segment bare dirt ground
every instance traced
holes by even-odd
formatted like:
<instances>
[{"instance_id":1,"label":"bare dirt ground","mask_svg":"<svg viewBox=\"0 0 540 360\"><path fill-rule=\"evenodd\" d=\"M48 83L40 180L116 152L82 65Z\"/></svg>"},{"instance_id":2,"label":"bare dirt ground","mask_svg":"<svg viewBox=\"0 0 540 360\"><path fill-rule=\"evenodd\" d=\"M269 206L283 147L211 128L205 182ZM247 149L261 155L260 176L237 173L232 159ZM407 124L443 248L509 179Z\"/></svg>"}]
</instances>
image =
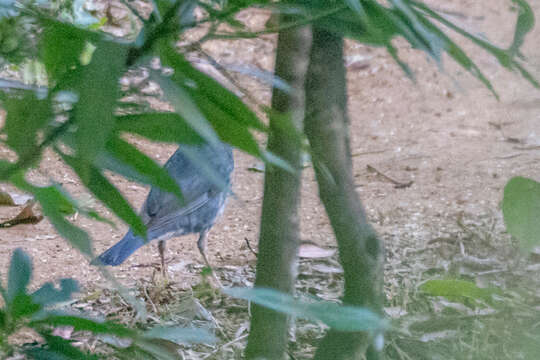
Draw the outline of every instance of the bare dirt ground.
<instances>
[{"instance_id":1,"label":"bare dirt ground","mask_svg":"<svg viewBox=\"0 0 540 360\"><path fill-rule=\"evenodd\" d=\"M398 40L400 55L411 66L417 77L416 83L411 82L383 49L372 49L351 41L347 43L349 99L354 166L357 188L369 216L385 243L387 253L386 282L389 305L402 300L399 294L404 282L414 283L426 269L446 267L471 248L482 248L486 256L496 253L514 257L509 237L505 234L500 207L504 186L511 177L519 175L540 179L540 92L514 73L510 73L493 58L461 38L456 37L492 82L500 97L500 102L480 83L446 57L443 73L421 53ZM227 209L209 237L208 256L226 285L250 285L256 258L245 245L245 238L256 246L262 194L263 174L247 170L258 165L256 160L236 151L233 190L237 197L229 200ZM19 246L32 255L35 270L33 284L38 284L63 277L73 277L83 285L83 293L109 287L101 274L59 236L46 220L36 225L22 225L0 231L0 273L4 282L10 253ZM503 46L510 44L516 13L511 11L509 1L474 2L467 0L453 0L434 6L446 12L449 19ZM263 39L207 43L205 49L224 64L241 64L272 70L275 37L268 36ZM302 238L326 247L335 247L332 233L317 195L317 188L311 168L307 168L304 177L301 214ZM202 265L194 235L169 241L167 256L171 278L176 288L187 289L199 282ZM53 155L47 153L38 169L32 171L30 178L59 181L74 197L87 201L105 217L112 217L109 211L91 199L75 175ZM129 287L152 278L159 260L156 246L152 244L139 250L122 265L111 269L121 283ZM118 220L116 228L78 216L72 220L91 234L97 254L121 239L127 227ZM540 27L528 35L523 51L529 60L528 69L540 78ZM114 176L115 183L136 208L141 205L148 189ZM158 162L164 162L174 150L175 146L149 143L139 139L133 140ZM261 103L270 103L270 89L254 80L241 76L233 75ZM257 11L244 14L241 20L260 27L266 19L266 14ZM311 270L323 289L329 289L335 275ZM0 220L5 221L18 212L12 208L0 208ZM374 169L400 182L414 182L407 188L398 188ZM531 0L535 13L540 17L540 0ZM0 156L9 156L8 150L0 150ZM333 288L332 298L340 289ZM14 190L2 184L4 190Z\"/></svg>"}]
</instances>

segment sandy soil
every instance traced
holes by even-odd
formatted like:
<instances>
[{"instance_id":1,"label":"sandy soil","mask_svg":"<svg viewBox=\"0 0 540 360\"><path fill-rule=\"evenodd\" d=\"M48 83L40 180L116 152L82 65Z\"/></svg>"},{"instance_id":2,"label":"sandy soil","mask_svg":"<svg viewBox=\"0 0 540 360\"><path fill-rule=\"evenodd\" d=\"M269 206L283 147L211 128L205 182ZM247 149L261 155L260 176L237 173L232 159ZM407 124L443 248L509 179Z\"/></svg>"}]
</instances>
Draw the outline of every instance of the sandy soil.
<instances>
[{"instance_id":1,"label":"sandy soil","mask_svg":"<svg viewBox=\"0 0 540 360\"><path fill-rule=\"evenodd\" d=\"M502 68L494 59L462 39L456 38L468 51L493 83L500 96L500 102L481 84L445 57L443 73L420 52L414 51L401 41L397 41L400 54L417 75L416 84L407 78L384 50L370 48L351 42L347 43L349 94L354 170L358 192L363 200L370 218L385 241L389 263L387 274L389 285L404 263L413 261L412 255L436 238L460 237L464 230L458 224L469 223L506 239L499 205L504 185L512 176L522 175L540 179L540 92L518 76ZM247 170L257 164L257 160L235 151L234 192L238 198L231 198L224 214L209 236L209 258L218 270L255 265L255 257L245 245L245 239L256 245L262 194L263 174ZM73 277L90 289L106 283L98 271L64 241L46 220L36 225L23 225L0 231L0 276L5 282L9 257L14 248L21 247L31 254L35 266L34 285L62 277ZM488 36L496 45L510 44L515 16L508 1L475 2L468 0L453 0L437 6L456 13L448 18L473 31ZM246 64L272 70L275 37L268 37L233 42L207 43L206 49L224 64ZM302 238L326 247L334 246L333 235L319 201L312 171L309 167L305 172L301 214ZM198 281L202 261L198 253L194 235L169 241L167 256L171 277L183 287ZM58 180L76 198L88 201L105 217L111 217L110 211L92 201L76 176L51 153L47 151L39 168L32 171L30 177L36 181ZM111 270L127 286L139 279L152 277L159 260L156 245L152 244L139 250L123 264ZM116 228L78 216L72 220L91 235L96 253L103 251L121 238L127 227L115 218ZM523 52L529 59L528 67L540 78L540 51L537 45L540 33L538 28L528 36ZM141 205L148 189L113 175L115 183L136 208ZM174 150L174 146L148 143L140 139L133 140L158 162L164 162ZM260 102L269 103L270 89L254 80L234 75ZM398 189L392 183L368 169L367 164L399 182L414 181L410 187ZM267 16L258 12L243 14L243 20L253 24L261 24ZM2 207L0 211L0 221L14 217L19 209ZM540 1L531 0L535 13L540 17ZM423 258L427 268L437 259ZM0 149L0 157L11 155L7 149ZM16 191L6 185L1 185L2 190ZM387 295L391 298L395 288L391 286Z\"/></svg>"}]
</instances>

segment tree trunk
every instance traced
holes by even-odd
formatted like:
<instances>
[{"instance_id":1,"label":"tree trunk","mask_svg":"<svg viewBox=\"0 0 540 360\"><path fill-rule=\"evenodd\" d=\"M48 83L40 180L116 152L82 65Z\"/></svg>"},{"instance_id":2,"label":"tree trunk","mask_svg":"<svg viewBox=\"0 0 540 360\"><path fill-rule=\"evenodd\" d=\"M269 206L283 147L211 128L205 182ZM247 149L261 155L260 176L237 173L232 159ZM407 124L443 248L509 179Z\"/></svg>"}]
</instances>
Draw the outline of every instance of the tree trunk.
<instances>
[{"instance_id":1,"label":"tree trunk","mask_svg":"<svg viewBox=\"0 0 540 360\"><path fill-rule=\"evenodd\" d=\"M288 161L296 171L294 174L276 167L266 169L265 174L264 195L262 212L255 286L272 288L288 293L292 292L296 275L296 262L299 239L299 230L298 207L300 200L301 152L301 137L291 133L284 124L284 118L301 133L304 114L304 84L311 38L310 30L306 28L283 30L279 33L276 57L275 75L286 81L293 90L290 94L274 88L272 98L272 110L268 143L268 150ZM246 359L272 359L281 360L285 357L288 335L288 316L253 304L250 334L246 351Z\"/></svg>"},{"instance_id":2,"label":"tree trunk","mask_svg":"<svg viewBox=\"0 0 540 360\"><path fill-rule=\"evenodd\" d=\"M323 30L315 28L313 32L313 41L306 83L306 107L305 130L311 145L315 170L321 199L328 215L337 240L340 260L344 270L345 285L343 301L346 304L367 307L380 313L382 308L382 245L372 227L368 224L366 215L354 185L349 137L345 69L343 61L343 39ZM315 360L330 359L360 359L366 352L372 338L366 333L347 333L330 330L320 344L315 356ZM378 352L371 348L368 352L368 358L374 359L379 357Z\"/></svg>"}]
</instances>

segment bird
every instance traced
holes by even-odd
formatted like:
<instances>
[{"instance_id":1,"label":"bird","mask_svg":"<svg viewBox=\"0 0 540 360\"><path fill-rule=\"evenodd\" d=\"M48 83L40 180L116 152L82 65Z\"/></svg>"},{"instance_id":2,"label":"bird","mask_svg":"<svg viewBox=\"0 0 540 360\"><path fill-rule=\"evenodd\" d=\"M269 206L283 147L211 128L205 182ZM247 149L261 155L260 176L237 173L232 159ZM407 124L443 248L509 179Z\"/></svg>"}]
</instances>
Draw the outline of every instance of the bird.
<instances>
[{"instance_id":1,"label":"bird","mask_svg":"<svg viewBox=\"0 0 540 360\"><path fill-rule=\"evenodd\" d=\"M180 187L183 197L183 202L174 194L155 187L152 187L140 211L140 216L147 229L147 241L141 236L135 235L131 228L121 240L93 260L90 264L118 266L139 248L153 240L157 240L161 264L161 272L165 277L165 253L166 241L172 238L193 233L199 233L197 245L207 267L212 269L206 255L206 246L208 233L225 208L227 198L230 192L231 180L231 174L234 168L234 161L231 146L220 141L216 141L212 143L188 144L180 145L173 155L169 158L164 167ZM212 179L212 175L220 177ZM219 282L212 271L214 278Z\"/></svg>"}]
</instances>

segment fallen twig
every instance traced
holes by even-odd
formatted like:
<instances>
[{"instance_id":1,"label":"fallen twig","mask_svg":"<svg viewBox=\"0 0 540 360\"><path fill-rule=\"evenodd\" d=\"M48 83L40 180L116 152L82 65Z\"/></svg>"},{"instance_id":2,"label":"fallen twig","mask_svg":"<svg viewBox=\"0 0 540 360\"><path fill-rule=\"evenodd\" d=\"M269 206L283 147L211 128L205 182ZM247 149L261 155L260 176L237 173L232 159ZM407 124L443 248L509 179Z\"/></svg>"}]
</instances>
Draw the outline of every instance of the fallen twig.
<instances>
[{"instance_id":1,"label":"fallen twig","mask_svg":"<svg viewBox=\"0 0 540 360\"><path fill-rule=\"evenodd\" d=\"M355 157L365 155L375 154L387 152L390 149L383 149L381 150L377 150L361 152L354 153L350 156L352 157Z\"/></svg>"},{"instance_id":2,"label":"fallen twig","mask_svg":"<svg viewBox=\"0 0 540 360\"><path fill-rule=\"evenodd\" d=\"M540 145L531 145L527 146L514 146L513 149L520 150L540 150Z\"/></svg>"},{"instance_id":3,"label":"fallen twig","mask_svg":"<svg viewBox=\"0 0 540 360\"><path fill-rule=\"evenodd\" d=\"M372 171L379 175L390 182L394 184L397 189L405 188L410 187L413 183L413 181L403 182L396 180L393 178L383 173L371 165L368 164L367 167L368 171Z\"/></svg>"},{"instance_id":4,"label":"fallen twig","mask_svg":"<svg viewBox=\"0 0 540 360\"><path fill-rule=\"evenodd\" d=\"M256 256L258 256L258 254L251 246L248 238L246 236L245 241L247 246L250 251Z\"/></svg>"}]
</instances>

